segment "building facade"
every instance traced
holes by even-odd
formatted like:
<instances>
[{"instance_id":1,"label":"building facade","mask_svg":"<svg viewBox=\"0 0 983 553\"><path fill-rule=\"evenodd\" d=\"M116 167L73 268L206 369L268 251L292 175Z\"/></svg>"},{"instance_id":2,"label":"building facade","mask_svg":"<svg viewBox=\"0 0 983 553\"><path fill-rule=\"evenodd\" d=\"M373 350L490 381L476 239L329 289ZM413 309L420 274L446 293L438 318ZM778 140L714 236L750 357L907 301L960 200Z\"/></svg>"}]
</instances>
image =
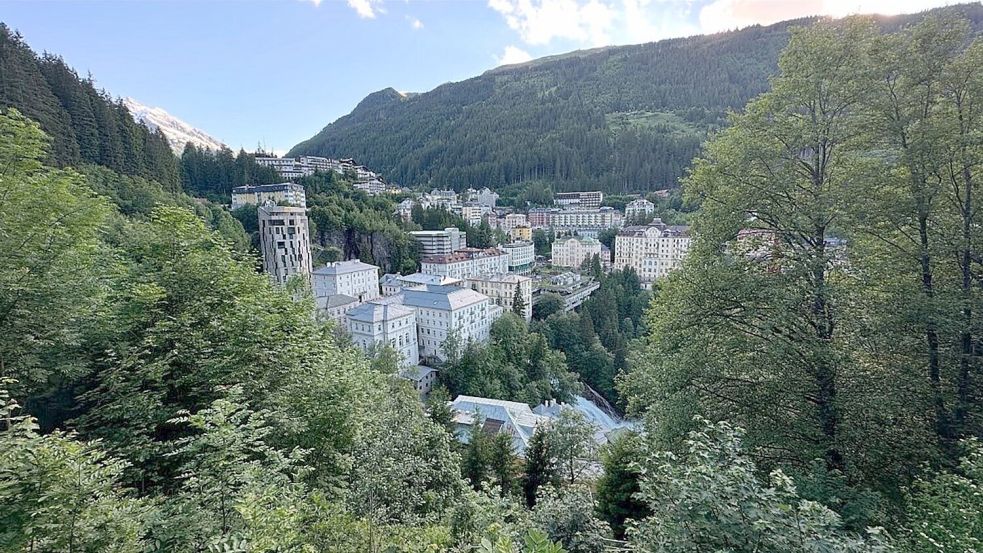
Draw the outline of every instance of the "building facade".
<instances>
[{"instance_id":1,"label":"building facade","mask_svg":"<svg viewBox=\"0 0 983 553\"><path fill-rule=\"evenodd\" d=\"M247 185L233 188L231 209L237 209L246 205L263 205L269 202L280 205L285 204L297 207L306 207L306 194L303 186L295 183L278 183L280 184L259 185L255 186Z\"/></svg>"},{"instance_id":2,"label":"building facade","mask_svg":"<svg viewBox=\"0 0 983 553\"><path fill-rule=\"evenodd\" d=\"M292 276L298 276L309 282L312 266L308 221L305 208L267 204L258 208L259 230L264 269L274 283L283 286Z\"/></svg>"},{"instance_id":3,"label":"building facade","mask_svg":"<svg viewBox=\"0 0 983 553\"><path fill-rule=\"evenodd\" d=\"M420 243L420 249L422 257L442 255L449 255L455 251L466 247L466 232L460 230L454 227L450 227L439 231L411 231L409 234Z\"/></svg>"},{"instance_id":4,"label":"building facade","mask_svg":"<svg viewBox=\"0 0 983 553\"><path fill-rule=\"evenodd\" d=\"M403 305L415 309L420 358L429 359L446 360L448 356L444 346L450 336L455 336L460 346L472 342L485 343L489 338L491 322L501 314L501 308L493 305L489 298L473 290L456 286L424 285L419 287L409 288L403 291Z\"/></svg>"},{"instance_id":5,"label":"building facade","mask_svg":"<svg viewBox=\"0 0 983 553\"><path fill-rule=\"evenodd\" d=\"M601 256L602 250L602 245L597 239L588 237L576 236L558 238L552 245L552 264L556 266L574 268L579 268L585 260L590 258L595 255Z\"/></svg>"},{"instance_id":6,"label":"building facade","mask_svg":"<svg viewBox=\"0 0 983 553\"><path fill-rule=\"evenodd\" d=\"M475 275L502 273L508 272L508 254L497 248L480 249L476 248L463 248L447 255L437 255L423 258L421 265L421 272L428 274L449 277L463 280Z\"/></svg>"},{"instance_id":7,"label":"building facade","mask_svg":"<svg viewBox=\"0 0 983 553\"><path fill-rule=\"evenodd\" d=\"M525 214L517 213L512 213L504 216L504 217L499 223L499 228L505 232L508 232L514 228L521 226L528 226L527 216Z\"/></svg>"},{"instance_id":8,"label":"building facade","mask_svg":"<svg viewBox=\"0 0 983 553\"><path fill-rule=\"evenodd\" d=\"M690 230L688 226L665 225L660 219L655 219L649 225L626 227L619 232L615 239L614 268L619 269L630 267L636 271L643 282L651 282L663 277L680 266L691 245Z\"/></svg>"},{"instance_id":9,"label":"building facade","mask_svg":"<svg viewBox=\"0 0 983 553\"><path fill-rule=\"evenodd\" d=\"M388 345L399 354L402 367L415 366L419 361L419 357L416 313L414 309L396 302L378 301L369 301L349 310L345 316L347 328L355 345L366 351Z\"/></svg>"},{"instance_id":10,"label":"building facade","mask_svg":"<svg viewBox=\"0 0 983 553\"><path fill-rule=\"evenodd\" d=\"M550 225L555 231L576 232L583 234L595 234L606 229L623 226L623 218L621 213L610 207L605 207L596 209L574 209L552 212L550 218Z\"/></svg>"},{"instance_id":11,"label":"building facade","mask_svg":"<svg viewBox=\"0 0 983 553\"><path fill-rule=\"evenodd\" d=\"M464 280L443 276L421 273L414 273L409 275L389 274L384 275L380 281L382 292L384 296L392 296L400 293L406 288L430 284L431 285L466 286L466 284Z\"/></svg>"},{"instance_id":12,"label":"building facade","mask_svg":"<svg viewBox=\"0 0 983 553\"><path fill-rule=\"evenodd\" d=\"M535 249L534 244L530 241L516 241L504 245L500 247L508 256L508 272L521 274L525 274L531 272L535 264Z\"/></svg>"},{"instance_id":13,"label":"building facade","mask_svg":"<svg viewBox=\"0 0 983 553\"><path fill-rule=\"evenodd\" d=\"M372 300L380 297L379 286L379 267L355 259L330 263L312 272L312 285L315 298L343 294L354 298L360 303Z\"/></svg>"},{"instance_id":14,"label":"building facade","mask_svg":"<svg viewBox=\"0 0 983 553\"><path fill-rule=\"evenodd\" d=\"M483 275L469 278L467 282L470 288L486 296L496 305L502 307L504 311L512 311L517 290L523 302L523 309L522 316L528 323L532 319L532 279L521 275L505 273L507 274Z\"/></svg>"},{"instance_id":15,"label":"building facade","mask_svg":"<svg viewBox=\"0 0 983 553\"><path fill-rule=\"evenodd\" d=\"M637 221L642 219L647 216L652 215L655 211L655 204L643 198L639 198L627 204L625 208L625 218L631 221Z\"/></svg>"},{"instance_id":16,"label":"building facade","mask_svg":"<svg viewBox=\"0 0 983 553\"><path fill-rule=\"evenodd\" d=\"M603 193L599 191L587 191L583 192L563 192L554 194L554 203L564 208L595 209L600 208L603 202Z\"/></svg>"}]
</instances>

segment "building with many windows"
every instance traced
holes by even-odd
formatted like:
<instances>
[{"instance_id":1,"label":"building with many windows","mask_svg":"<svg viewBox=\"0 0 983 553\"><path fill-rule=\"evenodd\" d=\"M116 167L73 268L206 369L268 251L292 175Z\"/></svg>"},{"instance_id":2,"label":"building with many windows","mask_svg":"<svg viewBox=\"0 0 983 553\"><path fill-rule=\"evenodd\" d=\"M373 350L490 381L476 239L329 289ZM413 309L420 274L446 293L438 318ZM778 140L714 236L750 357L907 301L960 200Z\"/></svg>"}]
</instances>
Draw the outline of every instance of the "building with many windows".
<instances>
[{"instance_id":1,"label":"building with many windows","mask_svg":"<svg viewBox=\"0 0 983 553\"><path fill-rule=\"evenodd\" d=\"M566 209L572 208L587 209L595 209L600 208L603 202L603 193L599 191L586 191L582 192L562 192L554 194L554 203Z\"/></svg>"},{"instance_id":2,"label":"building with many windows","mask_svg":"<svg viewBox=\"0 0 983 553\"><path fill-rule=\"evenodd\" d=\"M259 231L264 270L275 284L283 286L292 276L298 276L309 282L312 266L308 222L305 207L278 206L269 202L258 209Z\"/></svg>"},{"instance_id":3,"label":"building with many windows","mask_svg":"<svg viewBox=\"0 0 983 553\"><path fill-rule=\"evenodd\" d=\"M535 249L534 244L530 241L519 241L506 244L500 247L508 256L508 271L512 273L527 274L534 268L535 262Z\"/></svg>"},{"instance_id":4,"label":"building with many windows","mask_svg":"<svg viewBox=\"0 0 983 553\"><path fill-rule=\"evenodd\" d=\"M556 266L574 268L579 268L585 260L589 259L595 255L601 256L602 252L602 244L595 238L580 236L569 236L556 239L552 246L552 264Z\"/></svg>"},{"instance_id":5,"label":"building with many windows","mask_svg":"<svg viewBox=\"0 0 983 553\"><path fill-rule=\"evenodd\" d=\"M604 207L596 209L574 209L552 212L550 216L550 227L559 232L575 232L579 234L596 236L600 231L614 227L621 227L623 223L623 218L620 212L610 207Z\"/></svg>"},{"instance_id":6,"label":"building with many windows","mask_svg":"<svg viewBox=\"0 0 983 553\"><path fill-rule=\"evenodd\" d=\"M380 280L383 296L392 296L400 293L406 288L430 284L431 285L439 285L462 286L466 284L464 280L445 276L420 273L414 273L409 275L389 274L384 275Z\"/></svg>"},{"instance_id":7,"label":"building with many windows","mask_svg":"<svg viewBox=\"0 0 983 553\"><path fill-rule=\"evenodd\" d=\"M528 226L527 216L525 214L517 213L512 213L504 216L504 217L499 223L498 228L507 233L512 229L521 226Z\"/></svg>"},{"instance_id":8,"label":"building with many windows","mask_svg":"<svg viewBox=\"0 0 983 553\"><path fill-rule=\"evenodd\" d=\"M456 286L425 285L406 289L402 293L402 304L415 310L420 358L428 359L447 360L445 345L449 337L454 336L460 346L473 342L483 343L489 339L491 323L501 315L502 309L492 303L488 297L473 290Z\"/></svg>"},{"instance_id":9,"label":"building with many windows","mask_svg":"<svg viewBox=\"0 0 983 553\"><path fill-rule=\"evenodd\" d=\"M380 300L367 302L349 310L345 316L346 326L355 345L366 351L388 345L399 354L402 367L414 366L419 362L418 335L415 310L396 301Z\"/></svg>"},{"instance_id":10,"label":"building with many windows","mask_svg":"<svg viewBox=\"0 0 983 553\"><path fill-rule=\"evenodd\" d=\"M462 231L455 227L448 227L443 230L435 231L411 231L409 234L420 243L420 249L422 257L451 254L455 251L466 247L466 232Z\"/></svg>"},{"instance_id":11,"label":"building with many windows","mask_svg":"<svg viewBox=\"0 0 983 553\"><path fill-rule=\"evenodd\" d=\"M643 198L638 198L627 204L625 208L625 217L630 221L638 221L654 213L655 211L655 204Z\"/></svg>"},{"instance_id":12,"label":"building with many windows","mask_svg":"<svg viewBox=\"0 0 983 553\"><path fill-rule=\"evenodd\" d=\"M496 305L502 307L504 311L512 311L517 290L524 306L522 315L527 322L531 321L532 313L532 279L516 274L504 273L506 274L481 275L468 278L467 283L470 288L486 296Z\"/></svg>"},{"instance_id":13,"label":"building with many windows","mask_svg":"<svg viewBox=\"0 0 983 553\"><path fill-rule=\"evenodd\" d=\"M532 240L532 230L530 226L526 225L522 225L511 228L508 232L508 235L511 240L518 241L528 241Z\"/></svg>"},{"instance_id":14,"label":"building with many windows","mask_svg":"<svg viewBox=\"0 0 983 553\"><path fill-rule=\"evenodd\" d=\"M379 286L379 267L365 263L357 259L335 262L312 271L312 284L314 297L322 297L343 294L354 298L360 303L380 297Z\"/></svg>"},{"instance_id":15,"label":"building with many windows","mask_svg":"<svg viewBox=\"0 0 983 553\"><path fill-rule=\"evenodd\" d=\"M482 274L507 273L509 255L497 248L480 249L476 248L462 248L450 254L444 255L437 255L423 258L421 264L421 272L433 275L437 275L460 279L466 279L471 276Z\"/></svg>"},{"instance_id":16,"label":"building with many windows","mask_svg":"<svg viewBox=\"0 0 983 553\"><path fill-rule=\"evenodd\" d=\"M257 185L246 185L233 188L231 209L237 209L246 205L263 205L268 202L283 205L289 205L297 207L306 207L306 196L304 186L293 183L278 183L280 184Z\"/></svg>"},{"instance_id":17,"label":"building with many windows","mask_svg":"<svg viewBox=\"0 0 983 553\"><path fill-rule=\"evenodd\" d=\"M328 296L316 297L315 302L318 316L320 320L343 321L345 314L351 309L358 306L361 303L355 298L342 294L338 294Z\"/></svg>"},{"instance_id":18,"label":"building with many windows","mask_svg":"<svg viewBox=\"0 0 983 553\"><path fill-rule=\"evenodd\" d=\"M623 228L615 238L614 269L634 268L642 282L651 282L663 277L680 266L691 245L690 230L688 226L667 225L659 219L654 219L650 224L642 226L632 226Z\"/></svg>"},{"instance_id":19,"label":"building with many windows","mask_svg":"<svg viewBox=\"0 0 983 553\"><path fill-rule=\"evenodd\" d=\"M550 226L553 212L558 212L561 210L554 208L530 208L527 215L529 225L533 228L545 228Z\"/></svg>"}]
</instances>

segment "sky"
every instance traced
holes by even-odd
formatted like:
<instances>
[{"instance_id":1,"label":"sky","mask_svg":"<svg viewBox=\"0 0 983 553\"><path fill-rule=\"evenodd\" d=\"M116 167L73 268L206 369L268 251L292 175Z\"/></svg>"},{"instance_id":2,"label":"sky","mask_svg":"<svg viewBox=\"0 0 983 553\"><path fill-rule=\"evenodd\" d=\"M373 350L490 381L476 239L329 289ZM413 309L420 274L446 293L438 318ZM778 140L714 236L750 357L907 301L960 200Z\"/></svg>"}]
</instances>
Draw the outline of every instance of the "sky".
<instances>
[{"instance_id":1,"label":"sky","mask_svg":"<svg viewBox=\"0 0 983 553\"><path fill-rule=\"evenodd\" d=\"M714 32L811 15L845 16L854 13L911 13L956 2L949 0L147 0L0 0L0 20L19 32L35 51L59 54L82 75L89 74L113 96L129 96L147 105L160 107L233 147L283 152L351 110L366 94L389 87L405 92L424 92L446 82L464 80L497 66L578 49L617 44L634 44L675 37Z\"/></svg>"}]
</instances>

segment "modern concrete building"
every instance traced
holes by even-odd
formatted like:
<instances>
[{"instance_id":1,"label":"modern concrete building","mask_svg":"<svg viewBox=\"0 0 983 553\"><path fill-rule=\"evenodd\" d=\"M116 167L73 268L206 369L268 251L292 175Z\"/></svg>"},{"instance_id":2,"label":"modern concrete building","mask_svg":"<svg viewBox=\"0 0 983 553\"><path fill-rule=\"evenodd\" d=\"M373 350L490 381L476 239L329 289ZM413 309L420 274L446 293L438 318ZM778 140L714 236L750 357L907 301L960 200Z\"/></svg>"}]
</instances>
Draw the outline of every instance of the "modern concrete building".
<instances>
[{"instance_id":1,"label":"modern concrete building","mask_svg":"<svg viewBox=\"0 0 983 553\"><path fill-rule=\"evenodd\" d=\"M630 226L621 230L615 239L614 268L619 270L629 266L636 271L643 282L652 282L679 268L691 245L690 230L688 226L667 225L659 219L654 219L650 224L643 226Z\"/></svg>"},{"instance_id":2,"label":"modern concrete building","mask_svg":"<svg viewBox=\"0 0 983 553\"><path fill-rule=\"evenodd\" d=\"M546 294L551 293L559 295L564 301L564 308L566 312L571 311L583 304L593 292L599 289L600 285L598 281L590 277L571 272L567 272L550 277L547 281L539 283L533 295L533 304L538 303Z\"/></svg>"},{"instance_id":3,"label":"modern concrete building","mask_svg":"<svg viewBox=\"0 0 983 553\"><path fill-rule=\"evenodd\" d=\"M552 264L556 266L574 268L579 268L585 260L590 258L595 255L600 256L602 251L602 245L597 239L588 237L578 236L569 236L556 239L552 246Z\"/></svg>"},{"instance_id":4,"label":"modern concrete building","mask_svg":"<svg viewBox=\"0 0 983 553\"><path fill-rule=\"evenodd\" d=\"M481 275L468 278L467 283L470 288L486 296L496 305L502 307L504 311L512 311L517 289L519 295L522 299L524 306L522 315L528 323L532 319L532 278L506 272L505 274Z\"/></svg>"},{"instance_id":5,"label":"modern concrete building","mask_svg":"<svg viewBox=\"0 0 983 553\"><path fill-rule=\"evenodd\" d=\"M633 222L638 221L645 217L654 213L655 211L655 204L643 198L638 198L627 204L625 208L625 215L626 219Z\"/></svg>"},{"instance_id":6,"label":"modern concrete building","mask_svg":"<svg viewBox=\"0 0 983 553\"><path fill-rule=\"evenodd\" d=\"M421 262L421 272L428 274L437 275L460 279L466 279L471 276L490 273L503 273L508 272L508 254L497 248L480 249L476 248L463 248L447 255L437 255L423 258Z\"/></svg>"},{"instance_id":7,"label":"modern concrete building","mask_svg":"<svg viewBox=\"0 0 983 553\"><path fill-rule=\"evenodd\" d=\"M512 273L524 274L528 273L534 268L535 262L535 251L534 244L530 241L520 241L508 243L500 247L508 256L508 271Z\"/></svg>"},{"instance_id":8,"label":"modern concrete building","mask_svg":"<svg viewBox=\"0 0 983 553\"><path fill-rule=\"evenodd\" d=\"M313 293L315 297L322 297L343 294L354 298L360 303L368 301L379 297L379 267L353 259L352 260L330 263L313 271L312 276Z\"/></svg>"},{"instance_id":9,"label":"modern concrete building","mask_svg":"<svg viewBox=\"0 0 983 553\"><path fill-rule=\"evenodd\" d=\"M418 339L415 309L396 302L384 301L369 301L348 311L345 317L346 324L354 344L366 351L383 346L389 346L399 354L402 367L415 366L419 361Z\"/></svg>"},{"instance_id":10,"label":"modern concrete building","mask_svg":"<svg viewBox=\"0 0 983 553\"><path fill-rule=\"evenodd\" d=\"M489 298L468 288L454 286L424 285L417 287L405 289L403 293L403 305L416 309L416 318L420 358L426 359L447 360L445 344L449 336L455 336L461 346L471 342L485 343L489 338L490 325L502 312L501 308L493 305Z\"/></svg>"},{"instance_id":11,"label":"modern concrete building","mask_svg":"<svg viewBox=\"0 0 983 553\"><path fill-rule=\"evenodd\" d=\"M420 243L420 249L422 257L442 255L449 255L455 251L466 247L466 232L460 230L454 227L450 227L439 231L411 231L409 234Z\"/></svg>"},{"instance_id":12,"label":"modern concrete building","mask_svg":"<svg viewBox=\"0 0 983 553\"><path fill-rule=\"evenodd\" d=\"M586 209L595 209L600 208L603 202L603 193L599 191L587 191L583 192L563 192L554 194L554 204L561 206L565 209L573 208Z\"/></svg>"},{"instance_id":13,"label":"modern concrete building","mask_svg":"<svg viewBox=\"0 0 983 553\"><path fill-rule=\"evenodd\" d=\"M288 205L298 207L306 207L306 196L304 186L293 183L278 183L280 184L256 185L247 185L233 188L231 209L237 209L246 205L255 205L260 206L270 202L281 205Z\"/></svg>"},{"instance_id":14,"label":"modern concrete building","mask_svg":"<svg viewBox=\"0 0 983 553\"><path fill-rule=\"evenodd\" d=\"M258 208L259 230L264 269L274 283L283 286L292 276L297 276L309 282L312 266L308 222L305 207L279 206L269 203Z\"/></svg>"}]
</instances>

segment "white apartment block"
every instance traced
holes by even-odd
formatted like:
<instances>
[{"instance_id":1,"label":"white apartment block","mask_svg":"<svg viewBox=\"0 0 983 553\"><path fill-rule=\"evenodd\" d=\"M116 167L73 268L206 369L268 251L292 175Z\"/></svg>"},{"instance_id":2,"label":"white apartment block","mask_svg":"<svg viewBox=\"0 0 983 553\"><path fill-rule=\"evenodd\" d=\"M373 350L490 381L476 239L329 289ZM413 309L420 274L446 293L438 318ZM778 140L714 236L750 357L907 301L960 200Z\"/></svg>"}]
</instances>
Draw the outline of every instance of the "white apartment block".
<instances>
[{"instance_id":1,"label":"white apartment block","mask_svg":"<svg viewBox=\"0 0 983 553\"><path fill-rule=\"evenodd\" d=\"M460 216L470 225L476 227L480 225L484 216L488 213L490 213L490 208L477 204L465 204L460 207Z\"/></svg>"},{"instance_id":2,"label":"white apartment block","mask_svg":"<svg viewBox=\"0 0 983 553\"><path fill-rule=\"evenodd\" d=\"M499 227L502 231L507 233L512 229L521 226L529 226L527 216L521 213L507 214L499 223Z\"/></svg>"},{"instance_id":3,"label":"white apartment block","mask_svg":"<svg viewBox=\"0 0 983 553\"><path fill-rule=\"evenodd\" d=\"M455 251L466 247L466 232L460 230L454 227L450 227L439 231L411 231L409 234L420 243L421 249L421 256L425 257L441 255L449 255Z\"/></svg>"},{"instance_id":4,"label":"white apartment block","mask_svg":"<svg viewBox=\"0 0 983 553\"><path fill-rule=\"evenodd\" d=\"M247 185L233 188L231 209L237 209L246 205L263 205L270 201L276 204L287 204L297 207L306 207L306 194L303 186L295 183L279 183L281 184L258 185Z\"/></svg>"},{"instance_id":5,"label":"white apartment block","mask_svg":"<svg viewBox=\"0 0 983 553\"><path fill-rule=\"evenodd\" d=\"M623 220L621 213L609 206L595 209L574 209L552 212L550 216L550 226L557 231L581 232L581 234L593 232L595 233L609 228L622 226Z\"/></svg>"},{"instance_id":6,"label":"white apartment block","mask_svg":"<svg viewBox=\"0 0 983 553\"><path fill-rule=\"evenodd\" d=\"M523 274L530 272L534 268L535 262L535 250L533 242L524 241L519 241L506 244L500 247L508 256L508 272Z\"/></svg>"},{"instance_id":7,"label":"white apartment block","mask_svg":"<svg viewBox=\"0 0 983 553\"><path fill-rule=\"evenodd\" d=\"M565 208L595 209L600 208L603 201L603 193L599 191L587 191L585 192L562 192L554 195L554 203Z\"/></svg>"},{"instance_id":8,"label":"white apartment block","mask_svg":"<svg viewBox=\"0 0 983 553\"><path fill-rule=\"evenodd\" d=\"M532 278L514 274L497 274L495 275L482 275L469 278L467 281L470 288L488 297L496 305L507 311L512 311L517 289L523 301L524 307L522 315L527 322L531 322L532 314Z\"/></svg>"},{"instance_id":9,"label":"white apartment block","mask_svg":"<svg viewBox=\"0 0 983 553\"><path fill-rule=\"evenodd\" d=\"M354 188L365 192L371 196L382 194L386 192L388 185L384 182L376 177L364 180L357 180L353 185Z\"/></svg>"},{"instance_id":10,"label":"white apartment block","mask_svg":"<svg viewBox=\"0 0 983 553\"><path fill-rule=\"evenodd\" d=\"M308 282L312 268L308 220L305 207L279 206L269 203L258 208L259 230L264 269L274 283L282 286L292 277L296 275Z\"/></svg>"},{"instance_id":11,"label":"white apartment block","mask_svg":"<svg viewBox=\"0 0 983 553\"><path fill-rule=\"evenodd\" d=\"M360 303L372 300L380 297L379 286L379 267L355 259L330 263L313 271L312 278L314 297L324 297L342 294L354 298Z\"/></svg>"},{"instance_id":12,"label":"white apartment block","mask_svg":"<svg viewBox=\"0 0 983 553\"><path fill-rule=\"evenodd\" d=\"M638 198L627 204L625 208L625 217L630 220L636 221L655 212L655 204L643 198Z\"/></svg>"},{"instance_id":13,"label":"white apartment block","mask_svg":"<svg viewBox=\"0 0 983 553\"><path fill-rule=\"evenodd\" d=\"M660 219L655 219L649 225L627 227L621 230L615 239L614 268L619 269L630 267L636 271L643 282L651 282L665 276L670 272L680 267L691 243L689 226L673 226L664 224Z\"/></svg>"},{"instance_id":14,"label":"white apartment block","mask_svg":"<svg viewBox=\"0 0 983 553\"><path fill-rule=\"evenodd\" d=\"M489 339L491 323L501 314L502 309L492 304L489 298L473 290L456 286L426 285L403 290L403 305L416 309L416 315L419 351L421 358L428 359L434 358L442 361L448 359L444 346L449 336L455 335L462 347L470 342L484 343Z\"/></svg>"},{"instance_id":15,"label":"white apartment block","mask_svg":"<svg viewBox=\"0 0 983 553\"><path fill-rule=\"evenodd\" d=\"M559 238L552 244L552 265L562 267L579 268L587 258L588 260L595 255L601 256L602 252L602 245L597 239L588 237L576 236L570 236L568 237Z\"/></svg>"},{"instance_id":16,"label":"white apartment block","mask_svg":"<svg viewBox=\"0 0 983 553\"><path fill-rule=\"evenodd\" d=\"M463 280L475 275L503 273L508 272L508 254L496 248L483 249L473 248L462 248L450 254L444 255L437 255L423 258L421 264L421 272L428 274L455 278Z\"/></svg>"},{"instance_id":17,"label":"white apartment block","mask_svg":"<svg viewBox=\"0 0 983 553\"><path fill-rule=\"evenodd\" d=\"M301 163L296 158L285 158L257 156L254 161L259 165L271 167L283 178L292 179L312 175L315 171L314 167Z\"/></svg>"},{"instance_id":18,"label":"white apartment block","mask_svg":"<svg viewBox=\"0 0 983 553\"><path fill-rule=\"evenodd\" d=\"M346 324L354 344L365 351L384 346L389 346L399 354L401 367L415 366L419 361L418 334L415 309L395 302L377 301L369 301L348 311L345 317Z\"/></svg>"}]
</instances>

